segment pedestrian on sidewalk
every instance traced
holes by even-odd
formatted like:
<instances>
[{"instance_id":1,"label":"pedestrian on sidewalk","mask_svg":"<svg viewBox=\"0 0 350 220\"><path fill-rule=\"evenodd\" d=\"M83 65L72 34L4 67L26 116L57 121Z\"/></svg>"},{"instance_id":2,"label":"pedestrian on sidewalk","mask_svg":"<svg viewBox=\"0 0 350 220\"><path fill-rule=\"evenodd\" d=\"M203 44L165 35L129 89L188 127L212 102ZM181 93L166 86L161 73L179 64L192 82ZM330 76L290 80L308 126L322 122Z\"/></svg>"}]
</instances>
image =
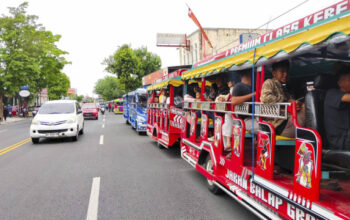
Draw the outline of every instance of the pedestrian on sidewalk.
<instances>
[{"instance_id":1,"label":"pedestrian on sidewalk","mask_svg":"<svg viewBox=\"0 0 350 220\"><path fill-rule=\"evenodd\" d=\"M23 108L23 117L26 117L27 115L27 109L25 105Z\"/></svg>"},{"instance_id":2,"label":"pedestrian on sidewalk","mask_svg":"<svg viewBox=\"0 0 350 220\"><path fill-rule=\"evenodd\" d=\"M5 105L3 109L3 115L5 122L7 118L9 112L6 105Z\"/></svg>"}]
</instances>

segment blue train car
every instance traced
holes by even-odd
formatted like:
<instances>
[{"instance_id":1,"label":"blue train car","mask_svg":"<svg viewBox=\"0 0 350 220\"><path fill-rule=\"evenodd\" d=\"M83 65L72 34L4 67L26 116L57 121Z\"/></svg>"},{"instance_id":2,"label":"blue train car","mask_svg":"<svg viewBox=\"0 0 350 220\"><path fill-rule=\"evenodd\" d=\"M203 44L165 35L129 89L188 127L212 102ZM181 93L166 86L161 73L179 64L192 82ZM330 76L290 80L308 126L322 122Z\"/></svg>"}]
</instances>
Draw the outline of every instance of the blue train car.
<instances>
[{"instance_id":1,"label":"blue train car","mask_svg":"<svg viewBox=\"0 0 350 220\"><path fill-rule=\"evenodd\" d=\"M129 92L129 93L124 95L123 98L123 116L125 119L127 124L131 123L130 122L130 106L133 96L133 92Z\"/></svg>"},{"instance_id":2,"label":"blue train car","mask_svg":"<svg viewBox=\"0 0 350 220\"><path fill-rule=\"evenodd\" d=\"M128 96L131 95L130 99L131 101L129 105L129 121L132 126L138 133L145 132L146 132L147 114L147 90L142 88L140 88L128 94Z\"/></svg>"}]
</instances>

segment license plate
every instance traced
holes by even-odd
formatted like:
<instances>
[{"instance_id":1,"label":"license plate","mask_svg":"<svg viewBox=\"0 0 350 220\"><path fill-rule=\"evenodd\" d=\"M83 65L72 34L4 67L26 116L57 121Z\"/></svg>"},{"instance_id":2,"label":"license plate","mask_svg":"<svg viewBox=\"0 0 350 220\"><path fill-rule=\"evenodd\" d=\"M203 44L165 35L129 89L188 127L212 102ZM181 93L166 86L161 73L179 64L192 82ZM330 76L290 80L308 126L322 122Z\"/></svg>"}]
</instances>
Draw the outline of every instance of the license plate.
<instances>
[{"instance_id":1,"label":"license plate","mask_svg":"<svg viewBox=\"0 0 350 220\"><path fill-rule=\"evenodd\" d=\"M56 137L60 134L56 133L49 133L45 136L50 137Z\"/></svg>"}]
</instances>

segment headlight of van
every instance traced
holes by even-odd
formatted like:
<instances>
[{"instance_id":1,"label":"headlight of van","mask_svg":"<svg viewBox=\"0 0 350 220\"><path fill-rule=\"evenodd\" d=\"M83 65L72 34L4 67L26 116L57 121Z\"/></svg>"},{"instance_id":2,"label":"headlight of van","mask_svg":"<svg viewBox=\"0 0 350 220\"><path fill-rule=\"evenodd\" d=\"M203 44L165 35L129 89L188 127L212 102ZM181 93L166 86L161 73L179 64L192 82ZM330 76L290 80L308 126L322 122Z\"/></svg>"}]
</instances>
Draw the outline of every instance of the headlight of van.
<instances>
[{"instance_id":1,"label":"headlight of van","mask_svg":"<svg viewBox=\"0 0 350 220\"><path fill-rule=\"evenodd\" d=\"M76 118L75 117L68 120L67 121L68 124L71 124L76 123Z\"/></svg>"},{"instance_id":2,"label":"headlight of van","mask_svg":"<svg viewBox=\"0 0 350 220\"><path fill-rule=\"evenodd\" d=\"M39 125L39 122L35 117L32 121L32 125Z\"/></svg>"}]
</instances>

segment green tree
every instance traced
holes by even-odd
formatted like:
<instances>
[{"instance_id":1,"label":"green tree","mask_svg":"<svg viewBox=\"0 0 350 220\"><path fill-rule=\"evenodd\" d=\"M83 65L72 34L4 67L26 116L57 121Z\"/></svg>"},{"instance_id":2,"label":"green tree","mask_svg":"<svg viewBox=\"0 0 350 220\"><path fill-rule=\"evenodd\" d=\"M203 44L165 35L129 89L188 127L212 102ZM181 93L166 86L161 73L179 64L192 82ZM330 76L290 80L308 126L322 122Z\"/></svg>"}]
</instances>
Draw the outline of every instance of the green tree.
<instances>
[{"instance_id":1,"label":"green tree","mask_svg":"<svg viewBox=\"0 0 350 220\"><path fill-rule=\"evenodd\" d=\"M69 100L75 100L79 102L82 102L84 98L84 96L82 95L76 95L70 94L67 96L71 99Z\"/></svg>"},{"instance_id":2,"label":"green tree","mask_svg":"<svg viewBox=\"0 0 350 220\"><path fill-rule=\"evenodd\" d=\"M49 86L49 79L54 75L61 74L64 65L68 63L63 56L66 52L59 49L55 44L60 39L60 35L53 35L50 31L46 31L42 25L37 23L38 16L26 15L26 9L29 4L25 2L16 8L9 8L9 16L3 15L0 18L0 109L2 109L3 101L2 99L3 95L14 96L20 90L20 86L29 85L31 93L36 93ZM2 117L2 111L0 111L0 117Z\"/></svg>"},{"instance_id":3,"label":"green tree","mask_svg":"<svg viewBox=\"0 0 350 220\"><path fill-rule=\"evenodd\" d=\"M148 52L146 47L142 47L134 50L130 46L125 44L120 47L113 55L108 57L103 63L107 66L105 70L111 73L116 75L120 81L125 87L126 92L131 91L141 86L142 77L148 74L157 70L161 67L161 60L159 56L155 54Z\"/></svg>"},{"instance_id":4,"label":"green tree","mask_svg":"<svg viewBox=\"0 0 350 220\"><path fill-rule=\"evenodd\" d=\"M62 96L66 96L67 94L67 92L70 86L70 81L68 77L63 73L58 73L60 74L52 75L50 78L50 80L48 84L48 96L50 100L54 100L62 98Z\"/></svg>"},{"instance_id":5,"label":"green tree","mask_svg":"<svg viewBox=\"0 0 350 220\"><path fill-rule=\"evenodd\" d=\"M159 69L160 69L161 65L161 60L159 56L153 53L149 52L148 52L146 47L140 47L142 48L135 49L134 52L136 56L140 59L139 73L139 77L143 78L142 77Z\"/></svg>"},{"instance_id":6,"label":"green tree","mask_svg":"<svg viewBox=\"0 0 350 220\"><path fill-rule=\"evenodd\" d=\"M105 78L101 79L98 80L95 85L94 92L99 95L101 95L104 100L106 101L114 99L120 97L124 94L125 94L125 86L120 82L121 80L116 77L110 76L106 76Z\"/></svg>"}]
</instances>

